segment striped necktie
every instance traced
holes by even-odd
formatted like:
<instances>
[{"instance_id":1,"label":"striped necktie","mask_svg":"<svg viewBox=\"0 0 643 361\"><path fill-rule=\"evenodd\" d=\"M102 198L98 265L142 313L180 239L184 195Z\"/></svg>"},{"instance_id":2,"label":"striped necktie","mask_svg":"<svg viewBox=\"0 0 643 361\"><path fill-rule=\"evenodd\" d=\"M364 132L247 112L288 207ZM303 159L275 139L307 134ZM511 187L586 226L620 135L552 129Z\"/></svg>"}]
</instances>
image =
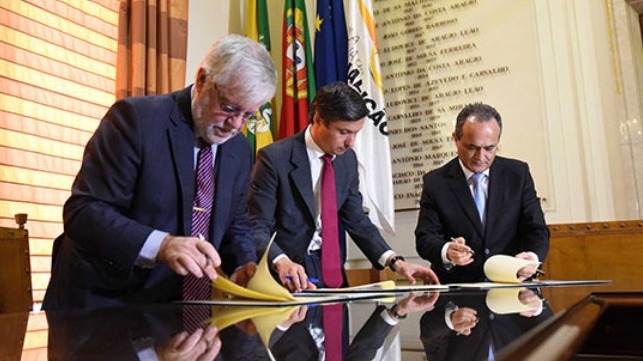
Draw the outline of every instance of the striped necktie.
<instances>
[{"instance_id":1,"label":"striped necktie","mask_svg":"<svg viewBox=\"0 0 643 361\"><path fill-rule=\"evenodd\" d=\"M214 181L213 156L211 146L205 146L199 150L198 155L196 178L196 194L193 201L192 214L192 225L191 236L202 238L206 240L210 240L210 225L214 199ZM210 280L205 276L198 278L191 274L184 277L183 284L183 300L210 300Z\"/></svg>"}]
</instances>

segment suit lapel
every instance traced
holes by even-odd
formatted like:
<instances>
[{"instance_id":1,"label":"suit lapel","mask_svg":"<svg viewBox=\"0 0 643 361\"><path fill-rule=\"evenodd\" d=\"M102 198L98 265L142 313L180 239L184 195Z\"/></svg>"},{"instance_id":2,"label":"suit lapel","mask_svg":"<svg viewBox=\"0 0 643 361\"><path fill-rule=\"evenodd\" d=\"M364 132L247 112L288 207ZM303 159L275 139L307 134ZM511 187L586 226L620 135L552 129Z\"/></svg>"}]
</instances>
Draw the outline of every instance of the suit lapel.
<instances>
[{"instance_id":1,"label":"suit lapel","mask_svg":"<svg viewBox=\"0 0 643 361\"><path fill-rule=\"evenodd\" d=\"M498 192L495 191L496 186L503 183L503 178L502 174L504 170L502 160L496 157L490 169L489 176L489 180L487 193L486 212L486 234L492 234L492 228L495 223L496 218L499 216L497 211L498 196Z\"/></svg>"},{"instance_id":2,"label":"suit lapel","mask_svg":"<svg viewBox=\"0 0 643 361\"><path fill-rule=\"evenodd\" d=\"M456 159L450 163L450 167L447 173L450 180L448 183L450 188L462 209L481 237L484 237L484 229L482 224L474 201L470 189L457 159Z\"/></svg>"},{"instance_id":3,"label":"suit lapel","mask_svg":"<svg viewBox=\"0 0 643 361\"><path fill-rule=\"evenodd\" d=\"M176 105L170 115L170 127L168 127L168 140L170 144L179 193L180 204L177 205L179 212L182 216L183 233L187 234L191 226L191 214L192 203L194 195L194 147L193 122L191 114L190 99L190 87L175 93L173 97L175 99Z\"/></svg>"},{"instance_id":4,"label":"suit lapel","mask_svg":"<svg viewBox=\"0 0 643 361\"><path fill-rule=\"evenodd\" d=\"M341 205L346 198L346 195L348 192L347 188L350 186L350 182L349 182L351 171L348 166L349 162L345 161L347 154L345 153L336 157L333 163L333 167L335 175L336 190L336 194L338 198L337 203L338 208L341 208Z\"/></svg>"},{"instance_id":5,"label":"suit lapel","mask_svg":"<svg viewBox=\"0 0 643 361\"><path fill-rule=\"evenodd\" d=\"M235 216L228 214L232 208L232 198L229 190L235 189L235 179L232 175L239 174L238 167L244 162L238 161L239 154L235 150L235 139L231 139L226 142L218 146L215 164L215 198L210 233L212 236L211 242L218 248L220 241L223 237L223 232L226 228L225 224L229 216ZM225 161L225 169L220 165ZM244 136L239 134L234 137ZM217 190L224 190L220 192Z\"/></svg>"},{"instance_id":6,"label":"suit lapel","mask_svg":"<svg viewBox=\"0 0 643 361\"><path fill-rule=\"evenodd\" d=\"M304 132L300 132L293 140L291 154L291 163L293 167L290 173L290 177L293 182L296 190L304 201L311 217L312 217L316 214L312 181L311 176L310 165L306 149L304 137Z\"/></svg>"}]
</instances>

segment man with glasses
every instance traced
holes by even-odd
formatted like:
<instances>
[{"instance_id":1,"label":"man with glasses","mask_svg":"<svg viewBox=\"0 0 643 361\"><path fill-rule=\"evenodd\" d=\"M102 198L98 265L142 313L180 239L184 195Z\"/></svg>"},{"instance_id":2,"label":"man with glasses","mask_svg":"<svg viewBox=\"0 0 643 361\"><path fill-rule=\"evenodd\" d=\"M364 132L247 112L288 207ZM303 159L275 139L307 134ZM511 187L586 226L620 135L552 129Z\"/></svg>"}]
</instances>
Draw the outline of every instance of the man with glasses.
<instances>
[{"instance_id":1,"label":"man with glasses","mask_svg":"<svg viewBox=\"0 0 643 361\"><path fill-rule=\"evenodd\" d=\"M64 232L54 243L52 274L43 305L45 309L85 308L126 304L147 304L183 299L183 276L206 277L211 280L217 277L215 267L220 266L236 283L245 284L256 269L256 247L250 236L246 200L253 155L249 142L238 133L249 118L274 95L277 76L270 55L260 44L242 36L228 35L217 41L205 56L196 72L194 84L182 90L164 95L129 98L117 101L107 113L87 145L80 170L73 185L72 194L64 206ZM192 203L197 193L197 178L201 187L201 166L197 177L197 156L202 148L212 155L203 172L209 177L210 191L206 232L194 234L193 210L205 210Z\"/></svg>"}]
</instances>

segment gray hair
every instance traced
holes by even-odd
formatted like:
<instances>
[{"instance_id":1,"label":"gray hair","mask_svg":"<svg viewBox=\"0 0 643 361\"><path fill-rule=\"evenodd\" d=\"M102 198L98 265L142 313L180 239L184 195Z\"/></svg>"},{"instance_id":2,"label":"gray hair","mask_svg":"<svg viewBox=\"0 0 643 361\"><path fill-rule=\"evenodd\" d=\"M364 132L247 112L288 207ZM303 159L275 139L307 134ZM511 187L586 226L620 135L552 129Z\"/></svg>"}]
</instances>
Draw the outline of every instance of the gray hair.
<instances>
[{"instance_id":1,"label":"gray hair","mask_svg":"<svg viewBox=\"0 0 643 361\"><path fill-rule=\"evenodd\" d=\"M276 89L277 75L271 56L264 46L254 40L240 35L231 34L218 39L210 48L201 62L200 67L205 69L208 87L215 84L225 88L229 94L235 94L235 99L246 104L265 103L273 97Z\"/></svg>"}]
</instances>

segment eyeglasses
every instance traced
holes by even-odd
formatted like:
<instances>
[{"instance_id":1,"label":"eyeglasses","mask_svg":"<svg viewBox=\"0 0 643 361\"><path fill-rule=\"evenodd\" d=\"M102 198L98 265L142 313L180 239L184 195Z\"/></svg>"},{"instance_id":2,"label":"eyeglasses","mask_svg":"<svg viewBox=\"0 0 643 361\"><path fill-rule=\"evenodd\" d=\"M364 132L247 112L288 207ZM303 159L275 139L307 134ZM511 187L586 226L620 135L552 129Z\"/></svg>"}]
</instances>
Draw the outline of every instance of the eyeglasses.
<instances>
[{"instance_id":1,"label":"eyeglasses","mask_svg":"<svg viewBox=\"0 0 643 361\"><path fill-rule=\"evenodd\" d=\"M254 118L256 113L250 112L242 112L239 106L228 104L224 104L222 96L218 89L216 84L213 84L217 95L217 99L219 106L220 110L226 115L226 120L231 119L235 119L240 118L245 123Z\"/></svg>"}]
</instances>

